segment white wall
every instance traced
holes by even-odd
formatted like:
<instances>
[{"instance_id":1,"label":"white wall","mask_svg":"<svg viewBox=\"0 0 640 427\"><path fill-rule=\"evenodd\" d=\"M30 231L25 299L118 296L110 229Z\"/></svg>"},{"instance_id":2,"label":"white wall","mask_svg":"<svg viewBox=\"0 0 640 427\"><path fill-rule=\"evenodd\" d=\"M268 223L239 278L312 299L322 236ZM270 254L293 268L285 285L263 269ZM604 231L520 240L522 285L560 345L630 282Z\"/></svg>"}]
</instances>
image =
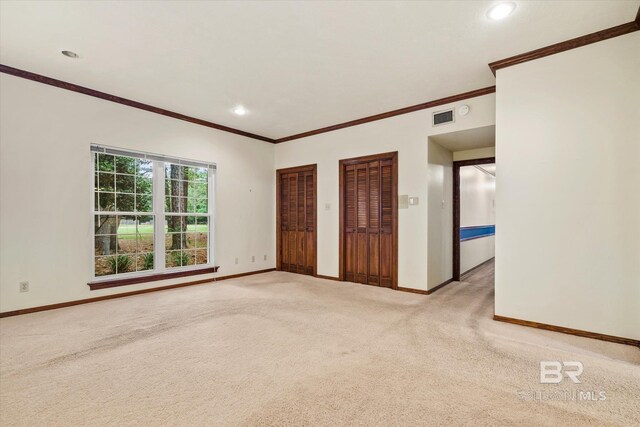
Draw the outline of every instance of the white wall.
<instances>
[{"instance_id":1,"label":"white wall","mask_svg":"<svg viewBox=\"0 0 640 427\"><path fill-rule=\"evenodd\" d=\"M460 167L460 226L463 227L495 224L495 177L484 172L473 166ZM460 272L463 273L493 257L495 253L495 236L488 236L469 240L462 241L460 245Z\"/></svg>"},{"instance_id":2,"label":"white wall","mask_svg":"<svg viewBox=\"0 0 640 427\"><path fill-rule=\"evenodd\" d=\"M485 147L483 148L479 148L460 151L455 151L453 154L453 161L460 161L467 160L484 158L495 157L495 147Z\"/></svg>"},{"instance_id":3,"label":"white wall","mask_svg":"<svg viewBox=\"0 0 640 427\"><path fill-rule=\"evenodd\" d=\"M427 204L428 216L427 247L428 259L427 269L428 279L428 290L452 278L453 248L452 230L453 226L452 210L453 194L453 170L453 153L429 139L428 146L428 195Z\"/></svg>"},{"instance_id":4,"label":"white wall","mask_svg":"<svg viewBox=\"0 0 640 427\"><path fill-rule=\"evenodd\" d=\"M275 221L273 208L275 199L274 148L271 144L203 127L3 74L0 78L0 248L0 312L184 282L185 278L89 292L87 284L91 277L90 257L94 251L91 237L90 192L91 186L89 145L95 143L217 163L216 264L220 265L219 276L275 267ZM30 293L18 293L18 282L30 281ZM194 276L194 280L215 276ZM256 255L256 262L251 262L251 255Z\"/></svg>"},{"instance_id":5,"label":"white wall","mask_svg":"<svg viewBox=\"0 0 640 427\"><path fill-rule=\"evenodd\" d=\"M499 315L640 340L640 106L640 33L637 32L497 71L497 155L500 169L497 176L496 297L495 313Z\"/></svg>"},{"instance_id":6,"label":"white wall","mask_svg":"<svg viewBox=\"0 0 640 427\"><path fill-rule=\"evenodd\" d=\"M428 136L437 134L491 125L495 123L495 95L491 94L455 104L438 107L438 110L463 104L471 106L471 114L457 118L455 123L445 126L431 127L431 109L425 110L275 145L276 169L314 163L318 163L318 274L338 277L339 223L338 198L338 161L342 159L390 151L398 151L399 173L398 193L420 197L420 205L399 210L399 286L427 290L427 247L428 195L427 190L428 176ZM324 208L326 203L330 203L330 211Z\"/></svg>"}]
</instances>

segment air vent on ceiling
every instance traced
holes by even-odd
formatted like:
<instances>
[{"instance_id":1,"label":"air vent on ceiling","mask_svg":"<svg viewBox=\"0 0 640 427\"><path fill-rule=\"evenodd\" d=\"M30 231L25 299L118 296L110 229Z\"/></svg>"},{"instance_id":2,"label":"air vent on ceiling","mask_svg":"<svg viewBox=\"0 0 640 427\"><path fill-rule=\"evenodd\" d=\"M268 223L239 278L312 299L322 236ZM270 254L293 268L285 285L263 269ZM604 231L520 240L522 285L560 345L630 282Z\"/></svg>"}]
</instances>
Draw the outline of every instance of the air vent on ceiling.
<instances>
[{"instance_id":1,"label":"air vent on ceiling","mask_svg":"<svg viewBox=\"0 0 640 427\"><path fill-rule=\"evenodd\" d=\"M447 110L439 111L433 113L433 123L432 121L433 126L437 126L449 123L454 122L454 109Z\"/></svg>"}]
</instances>

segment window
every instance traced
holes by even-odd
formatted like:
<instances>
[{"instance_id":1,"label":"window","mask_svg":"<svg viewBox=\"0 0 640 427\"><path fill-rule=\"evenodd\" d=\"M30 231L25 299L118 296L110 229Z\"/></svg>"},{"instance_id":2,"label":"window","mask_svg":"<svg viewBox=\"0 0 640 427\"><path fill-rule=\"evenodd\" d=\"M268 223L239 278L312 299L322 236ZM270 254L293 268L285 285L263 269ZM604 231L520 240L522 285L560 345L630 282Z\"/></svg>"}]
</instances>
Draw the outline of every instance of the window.
<instances>
[{"instance_id":1,"label":"window","mask_svg":"<svg viewBox=\"0 0 640 427\"><path fill-rule=\"evenodd\" d=\"M165 272L196 269L213 265L212 242L212 208L215 165L142 153L124 151L103 147L91 146L94 187L93 191L94 243L93 270L95 279L155 274Z\"/></svg>"},{"instance_id":2,"label":"window","mask_svg":"<svg viewBox=\"0 0 640 427\"><path fill-rule=\"evenodd\" d=\"M208 198L208 170L204 168L189 167L165 162L164 171L165 192L164 196L165 226L165 266L170 268L193 265L207 264L208 258L209 227Z\"/></svg>"}]
</instances>

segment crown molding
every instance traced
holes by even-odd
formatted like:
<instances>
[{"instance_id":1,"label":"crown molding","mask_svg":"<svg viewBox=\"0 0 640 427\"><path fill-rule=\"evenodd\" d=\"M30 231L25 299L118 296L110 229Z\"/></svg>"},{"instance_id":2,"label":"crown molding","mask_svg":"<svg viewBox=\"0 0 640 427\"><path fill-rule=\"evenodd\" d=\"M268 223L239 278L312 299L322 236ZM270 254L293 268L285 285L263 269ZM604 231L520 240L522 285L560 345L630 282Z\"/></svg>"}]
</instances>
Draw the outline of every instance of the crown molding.
<instances>
[{"instance_id":1,"label":"crown molding","mask_svg":"<svg viewBox=\"0 0 640 427\"><path fill-rule=\"evenodd\" d=\"M374 115L338 124L317 129L281 138L275 140L276 144L336 130L359 125L396 116L443 105L493 93L497 90L495 86L490 86L484 88L471 91L419 104Z\"/></svg>"},{"instance_id":2,"label":"crown molding","mask_svg":"<svg viewBox=\"0 0 640 427\"><path fill-rule=\"evenodd\" d=\"M30 80L86 95L150 112L203 126L238 135L271 143L274 143L273 139L222 125L212 122L196 118L139 102L92 89L49 77L16 68L0 64L0 73L3 73Z\"/></svg>"},{"instance_id":3,"label":"crown molding","mask_svg":"<svg viewBox=\"0 0 640 427\"><path fill-rule=\"evenodd\" d=\"M640 30L640 9L635 20L630 22L565 41L534 50L500 60L489 63L488 65L494 75L496 75L497 70L538 59L591 44L631 33Z\"/></svg>"}]
</instances>

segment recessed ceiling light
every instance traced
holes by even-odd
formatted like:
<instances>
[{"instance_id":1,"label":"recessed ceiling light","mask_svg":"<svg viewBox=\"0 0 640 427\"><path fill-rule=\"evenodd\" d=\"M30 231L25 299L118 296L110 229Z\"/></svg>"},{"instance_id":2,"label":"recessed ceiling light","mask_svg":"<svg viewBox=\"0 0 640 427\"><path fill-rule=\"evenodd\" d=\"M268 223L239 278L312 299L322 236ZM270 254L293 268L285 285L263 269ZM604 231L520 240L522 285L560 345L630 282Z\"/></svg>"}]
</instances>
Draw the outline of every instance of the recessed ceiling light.
<instances>
[{"instance_id":1,"label":"recessed ceiling light","mask_svg":"<svg viewBox=\"0 0 640 427\"><path fill-rule=\"evenodd\" d=\"M509 15L515 10L516 6L515 2L502 2L504 3L499 3L493 6L489 9L487 13L487 17L492 20L500 20L505 18Z\"/></svg>"},{"instance_id":2,"label":"recessed ceiling light","mask_svg":"<svg viewBox=\"0 0 640 427\"><path fill-rule=\"evenodd\" d=\"M62 50L61 53L65 56L75 59L79 58L79 55L76 53L72 51L66 50Z\"/></svg>"},{"instance_id":3,"label":"recessed ceiling light","mask_svg":"<svg viewBox=\"0 0 640 427\"><path fill-rule=\"evenodd\" d=\"M235 107L234 107L233 111L235 115L243 116L247 114L248 110L244 107L240 105L239 105Z\"/></svg>"}]
</instances>

